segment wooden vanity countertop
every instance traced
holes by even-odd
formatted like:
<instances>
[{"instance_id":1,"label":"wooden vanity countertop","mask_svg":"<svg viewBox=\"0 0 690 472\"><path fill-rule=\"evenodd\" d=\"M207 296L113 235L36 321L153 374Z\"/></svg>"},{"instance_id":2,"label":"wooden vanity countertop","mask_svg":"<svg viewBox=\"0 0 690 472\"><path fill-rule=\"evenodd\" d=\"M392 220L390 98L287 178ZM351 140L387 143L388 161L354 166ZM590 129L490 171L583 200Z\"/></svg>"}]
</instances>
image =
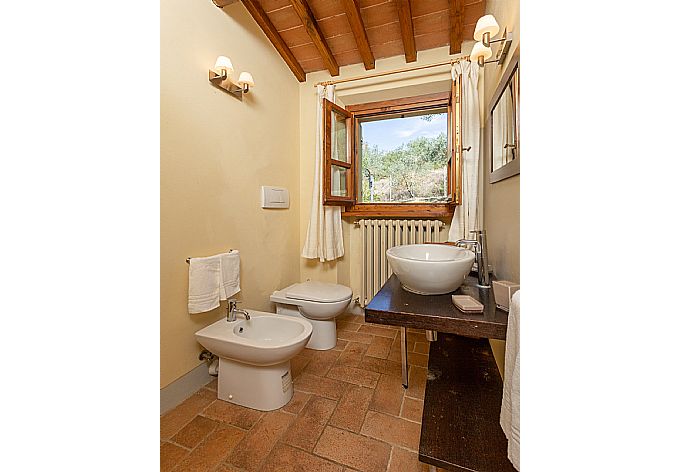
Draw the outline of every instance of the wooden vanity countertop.
<instances>
[{"instance_id":1,"label":"wooden vanity countertop","mask_svg":"<svg viewBox=\"0 0 690 472\"><path fill-rule=\"evenodd\" d=\"M508 313L496 308L492 288L477 288L477 278L472 275L468 276L462 285L452 294L436 295L421 295L412 293L403 289L397 276L393 274L365 308L365 322L437 331L478 338L488 338L505 340L507 327ZM465 313L456 308L450 296L454 294L470 295L484 305L484 311L480 313Z\"/></svg>"}]
</instances>

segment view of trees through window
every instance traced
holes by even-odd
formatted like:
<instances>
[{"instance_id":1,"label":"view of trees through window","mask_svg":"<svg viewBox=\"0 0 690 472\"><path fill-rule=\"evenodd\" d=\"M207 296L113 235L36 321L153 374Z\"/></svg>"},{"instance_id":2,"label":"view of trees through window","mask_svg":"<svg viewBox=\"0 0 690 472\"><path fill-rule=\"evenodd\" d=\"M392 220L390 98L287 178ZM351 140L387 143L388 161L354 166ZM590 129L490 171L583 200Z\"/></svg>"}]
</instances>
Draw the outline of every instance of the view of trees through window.
<instances>
[{"instance_id":1,"label":"view of trees through window","mask_svg":"<svg viewBox=\"0 0 690 472\"><path fill-rule=\"evenodd\" d=\"M447 200L447 169L448 155L447 132L447 114L444 110L413 116L400 117L361 122L361 190L360 201L365 203L402 202L439 202Z\"/></svg>"}]
</instances>

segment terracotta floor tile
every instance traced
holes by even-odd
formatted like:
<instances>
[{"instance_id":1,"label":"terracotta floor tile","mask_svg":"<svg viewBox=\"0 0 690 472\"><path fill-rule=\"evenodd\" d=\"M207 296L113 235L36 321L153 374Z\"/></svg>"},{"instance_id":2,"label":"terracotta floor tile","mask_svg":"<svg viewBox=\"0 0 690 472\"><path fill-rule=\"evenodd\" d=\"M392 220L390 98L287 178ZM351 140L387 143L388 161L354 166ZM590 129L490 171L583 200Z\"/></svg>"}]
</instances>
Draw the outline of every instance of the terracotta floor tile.
<instances>
[{"instance_id":1,"label":"terracotta floor tile","mask_svg":"<svg viewBox=\"0 0 690 472\"><path fill-rule=\"evenodd\" d=\"M299 413L304 407L312 395L307 393L296 390L293 390L293 396L290 401L286 405L281 408L281 410L295 415Z\"/></svg>"},{"instance_id":2,"label":"terracotta floor tile","mask_svg":"<svg viewBox=\"0 0 690 472\"><path fill-rule=\"evenodd\" d=\"M426 368L428 364L428 360L429 356L425 354L422 354L414 352L408 352L408 365L415 365Z\"/></svg>"},{"instance_id":3,"label":"terracotta floor tile","mask_svg":"<svg viewBox=\"0 0 690 472\"><path fill-rule=\"evenodd\" d=\"M359 366L359 368L382 374L393 375L398 375L401 379L402 371L402 367L401 363L385 359L382 359L369 356L364 356Z\"/></svg>"},{"instance_id":4,"label":"terracotta floor tile","mask_svg":"<svg viewBox=\"0 0 690 472\"><path fill-rule=\"evenodd\" d=\"M362 435L369 436L383 441L389 444L393 444L417 451L419 444L419 439L421 431L421 424L413 422L397 417L370 410L367 414L361 430Z\"/></svg>"},{"instance_id":5,"label":"terracotta floor tile","mask_svg":"<svg viewBox=\"0 0 690 472\"><path fill-rule=\"evenodd\" d=\"M353 322L361 324L364 323L364 315L358 315L347 313L342 315L341 315L336 318L337 321L342 321Z\"/></svg>"},{"instance_id":6,"label":"terracotta floor tile","mask_svg":"<svg viewBox=\"0 0 690 472\"><path fill-rule=\"evenodd\" d=\"M305 373L298 378L294 383L294 388L300 391L313 394L335 400L339 400L347 387L346 383L338 380L315 376Z\"/></svg>"},{"instance_id":7,"label":"terracotta floor tile","mask_svg":"<svg viewBox=\"0 0 690 472\"><path fill-rule=\"evenodd\" d=\"M410 397L404 397L400 416L409 420L421 423L423 411L424 401Z\"/></svg>"},{"instance_id":8,"label":"terracotta floor tile","mask_svg":"<svg viewBox=\"0 0 690 472\"><path fill-rule=\"evenodd\" d=\"M314 349L304 348L298 355L298 356L302 356L307 358L311 358L312 356L320 351Z\"/></svg>"},{"instance_id":9,"label":"terracotta floor tile","mask_svg":"<svg viewBox=\"0 0 690 472\"><path fill-rule=\"evenodd\" d=\"M217 393L218 379L216 378L210 382L203 387Z\"/></svg>"},{"instance_id":10,"label":"terracotta floor tile","mask_svg":"<svg viewBox=\"0 0 690 472\"><path fill-rule=\"evenodd\" d=\"M336 362L336 365L345 365L353 367L357 367L361 361L366 352L370 345L366 344L357 342L348 342L347 346L340 356Z\"/></svg>"},{"instance_id":11,"label":"terracotta floor tile","mask_svg":"<svg viewBox=\"0 0 690 472\"><path fill-rule=\"evenodd\" d=\"M426 368L412 365L410 368L408 376L408 388L404 395L407 396L423 400L425 393L427 370Z\"/></svg>"},{"instance_id":12,"label":"terracotta floor tile","mask_svg":"<svg viewBox=\"0 0 690 472\"><path fill-rule=\"evenodd\" d=\"M310 361L310 358L302 356L296 356L290 360L291 368L291 375L293 380L299 377L303 370Z\"/></svg>"},{"instance_id":13,"label":"terracotta floor tile","mask_svg":"<svg viewBox=\"0 0 690 472\"><path fill-rule=\"evenodd\" d=\"M358 385L374 388L380 376L380 374L366 370L347 366L336 365L328 372L327 377L333 379L339 380Z\"/></svg>"},{"instance_id":14,"label":"terracotta floor tile","mask_svg":"<svg viewBox=\"0 0 690 472\"><path fill-rule=\"evenodd\" d=\"M262 417L262 412L230 403L222 400L215 400L202 414L206 417L216 421L225 423L245 429L249 429Z\"/></svg>"},{"instance_id":15,"label":"terracotta floor tile","mask_svg":"<svg viewBox=\"0 0 690 472\"><path fill-rule=\"evenodd\" d=\"M386 471L390 456L391 446L380 441L336 428L327 425L314 450L315 454L364 472L379 472Z\"/></svg>"},{"instance_id":16,"label":"terracotta floor tile","mask_svg":"<svg viewBox=\"0 0 690 472\"><path fill-rule=\"evenodd\" d=\"M203 472L210 471L217 467L232 451L235 446L241 441L245 434L245 432L237 428L226 425L220 425L198 446L191 453L175 470L182 472Z\"/></svg>"},{"instance_id":17,"label":"terracotta floor tile","mask_svg":"<svg viewBox=\"0 0 690 472\"><path fill-rule=\"evenodd\" d=\"M430 345L429 342L415 342L413 350L415 352L423 354L429 354Z\"/></svg>"},{"instance_id":18,"label":"terracotta floor tile","mask_svg":"<svg viewBox=\"0 0 690 472\"><path fill-rule=\"evenodd\" d=\"M295 419L295 416L289 414L278 410L274 410L266 413L261 419L244 437L236 446L228 458L227 463L233 466L250 471L255 471L259 469L279 439L285 432Z\"/></svg>"},{"instance_id":19,"label":"terracotta floor tile","mask_svg":"<svg viewBox=\"0 0 690 472\"><path fill-rule=\"evenodd\" d=\"M172 441L185 447L191 449L195 447L201 442L217 427L218 423L202 416L196 416L196 417L174 436L173 436Z\"/></svg>"},{"instance_id":20,"label":"terracotta floor tile","mask_svg":"<svg viewBox=\"0 0 690 472\"><path fill-rule=\"evenodd\" d=\"M388 470L390 472L428 472L429 468L428 465L423 463L418 460L418 454L414 452L408 451L394 446L392 453L391 459Z\"/></svg>"},{"instance_id":21,"label":"terracotta floor tile","mask_svg":"<svg viewBox=\"0 0 690 472\"><path fill-rule=\"evenodd\" d=\"M349 430L356 433L359 433L374 392L373 390L369 388L351 385L342 397L329 421L330 425Z\"/></svg>"},{"instance_id":22,"label":"terracotta floor tile","mask_svg":"<svg viewBox=\"0 0 690 472\"><path fill-rule=\"evenodd\" d=\"M427 342L425 333L420 333L412 331L412 332L408 330L407 335L407 341L409 342L411 341L416 343L417 342Z\"/></svg>"},{"instance_id":23,"label":"terracotta floor tile","mask_svg":"<svg viewBox=\"0 0 690 472\"><path fill-rule=\"evenodd\" d=\"M160 435L161 439L169 439L180 430L196 416L200 412L209 405L216 399L216 395L208 389L202 388L179 405L161 417L160 422Z\"/></svg>"},{"instance_id":24,"label":"terracotta floor tile","mask_svg":"<svg viewBox=\"0 0 690 472\"><path fill-rule=\"evenodd\" d=\"M358 332L377 336L386 337L393 339L396 337L397 331L379 326L374 325L368 323L361 325Z\"/></svg>"},{"instance_id":25,"label":"terracotta floor tile","mask_svg":"<svg viewBox=\"0 0 690 472\"><path fill-rule=\"evenodd\" d=\"M379 336L374 336L374 337L366 353L367 356L375 357L385 359L388 357L393 339Z\"/></svg>"},{"instance_id":26,"label":"terracotta floor tile","mask_svg":"<svg viewBox=\"0 0 690 472\"><path fill-rule=\"evenodd\" d=\"M336 406L337 402L321 397L313 396L297 417L294 422L284 435L281 441L291 445L305 450L311 452L318 440L318 439L329 420Z\"/></svg>"},{"instance_id":27,"label":"terracotta floor tile","mask_svg":"<svg viewBox=\"0 0 690 472\"><path fill-rule=\"evenodd\" d=\"M161 472L169 472L189 454L188 450L174 444L166 442L160 442L160 468Z\"/></svg>"},{"instance_id":28,"label":"terracotta floor tile","mask_svg":"<svg viewBox=\"0 0 690 472\"><path fill-rule=\"evenodd\" d=\"M395 376L383 374L379 380L373 395L369 408L381 412L390 414L396 416L399 414L405 390L402 386L401 378L400 374Z\"/></svg>"},{"instance_id":29,"label":"terracotta floor tile","mask_svg":"<svg viewBox=\"0 0 690 472\"><path fill-rule=\"evenodd\" d=\"M337 338L342 340L358 342L367 344L371 344L373 336L369 334L357 332L345 331L337 331Z\"/></svg>"},{"instance_id":30,"label":"terracotta floor tile","mask_svg":"<svg viewBox=\"0 0 690 472\"><path fill-rule=\"evenodd\" d=\"M341 351L345 350L349 342L345 340L341 339L337 339L336 347L332 348L335 351Z\"/></svg>"},{"instance_id":31,"label":"terracotta floor tile","mask_svg":"<svg viewBox=\"0 0 690 472\"><path fill-rule=\"evenodd\" d=\"M264 472L342 472L343 466L331 462L304 451L285 444L277 444L273 451L261 470Z\"/></svg>"},{"instance_id":32,"label":"terracotta floor tile","mask_svg":"<svg viewBox=\"0 0 690 472\"><path fill-rule=\"evenodd\" d=\"M336 326L338 331L342 330L345 331L354 331L354 332L358 331L358 330L361 325L360 323L355 323L346 321L342 321L338 320L337 322L336 320Z\"/></svg>"},{"instance_id":33,"label":"terracotta floor tile","mask_svg":"<svg viewBox=\"0 0 690 472\"><path fill-rule=\"evenodd\" d=\"M400 363L402 362L401 353L399 346L397 349L392 347L387 358L389 360Z\"/></svg>"},{"instance_id":34,"label":"terracotta floor tile","mask_svg":"<svg viewBox=\"0 0 690 472\"><path fill-rule=\"evenodd\" d=\"M325 351L321 351L314 355L304 369L303 372L322 377L325 376L330 369L335 363L340 356L341 352L330 350Z\"/></svg>"}]
</instances>

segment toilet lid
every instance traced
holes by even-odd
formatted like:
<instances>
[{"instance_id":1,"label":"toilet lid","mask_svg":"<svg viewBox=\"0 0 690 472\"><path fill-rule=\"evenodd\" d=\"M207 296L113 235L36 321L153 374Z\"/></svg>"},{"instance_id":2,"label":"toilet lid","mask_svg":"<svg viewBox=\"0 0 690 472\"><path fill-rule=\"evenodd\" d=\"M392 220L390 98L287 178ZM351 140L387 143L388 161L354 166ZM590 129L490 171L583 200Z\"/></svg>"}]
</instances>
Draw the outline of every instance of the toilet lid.
<instances>
[{"instance_id":1,"label":"toilet lid","mask_svg":"<svg viewBox=\"0 0 690 472\"><path fill-rule=\"evenodd\" d=\"M315 281L309 281L301 283L295 284L286 289L286 297L292 299L321 302L336 302L346 300L352 296L352 290L348 287L337 284L326 283Z\"/></svg>"}]
</instances>

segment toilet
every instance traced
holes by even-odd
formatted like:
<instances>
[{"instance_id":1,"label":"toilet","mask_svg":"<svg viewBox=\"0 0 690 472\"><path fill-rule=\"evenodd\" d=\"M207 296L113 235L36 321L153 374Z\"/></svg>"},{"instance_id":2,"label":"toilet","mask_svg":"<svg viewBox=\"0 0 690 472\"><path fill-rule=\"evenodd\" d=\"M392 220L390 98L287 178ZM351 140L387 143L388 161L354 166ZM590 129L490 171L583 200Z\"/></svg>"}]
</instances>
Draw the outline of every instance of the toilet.
<instances>
[{"instance_id":1,"label":"toilet","mask_svg":"<svg viewBox=\"0 0 690 472\"><path fill-rule=\"evenodd\" d=\"M329 350L336 346L337 339L335 318L346 310L352 299L352 289L344 285L312 281L308 281L291 285L282 290L276 291L270 296L270 300L276 304L276 314L301 317L308 319L313 328L312 335L306 347L310 349L321 350Z\"/></svg>"}]
</instances>

